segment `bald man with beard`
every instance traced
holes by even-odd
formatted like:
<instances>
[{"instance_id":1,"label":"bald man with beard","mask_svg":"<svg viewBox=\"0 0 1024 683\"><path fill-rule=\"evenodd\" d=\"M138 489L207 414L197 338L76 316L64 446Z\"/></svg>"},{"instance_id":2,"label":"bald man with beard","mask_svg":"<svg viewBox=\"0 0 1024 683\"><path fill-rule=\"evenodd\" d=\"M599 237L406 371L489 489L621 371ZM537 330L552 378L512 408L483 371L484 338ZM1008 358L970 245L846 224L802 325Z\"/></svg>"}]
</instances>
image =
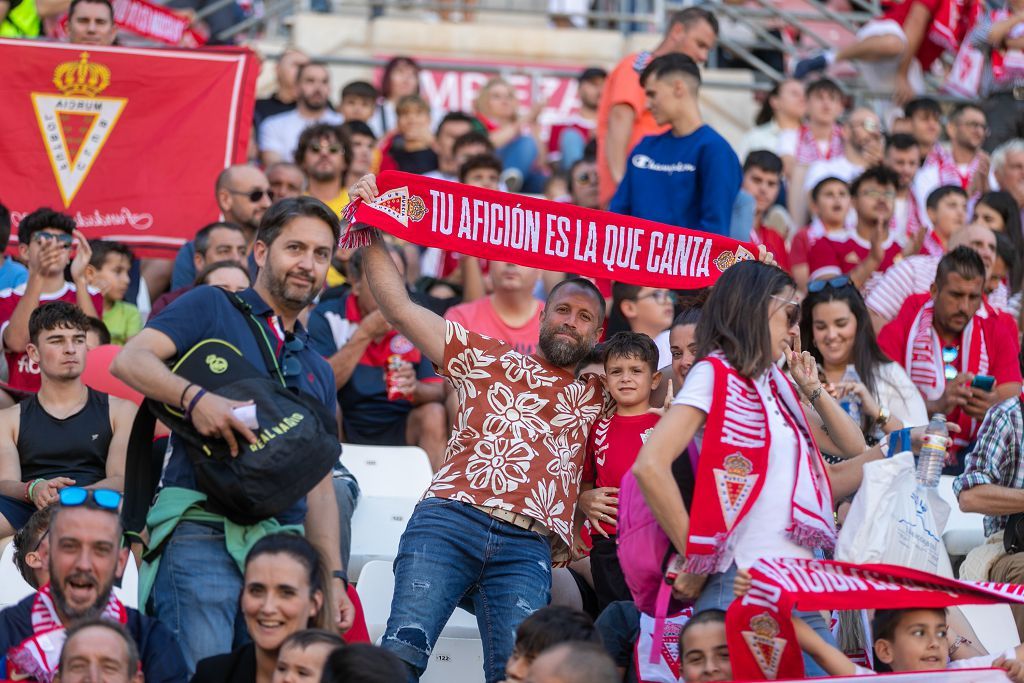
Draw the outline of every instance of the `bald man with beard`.
<instances>
[{"instance_id":1,"label":"bald man with beard","mask_svg":"<svg viewBox=\"0 0 1024 683\"><path fill-rule=\"evenodd\" d=\"M248 165L233 165L225 169L218 175L215 185L215 197L224 221L240 225L245 234L247 244L251 246L263 215L270 206L274 198L269 181L265 174L256 167ZM177 289L192 284L196 278L195 259L195 243L190 240L181 247L175 259L171 289Z\"/></svg>"}]
</instances>

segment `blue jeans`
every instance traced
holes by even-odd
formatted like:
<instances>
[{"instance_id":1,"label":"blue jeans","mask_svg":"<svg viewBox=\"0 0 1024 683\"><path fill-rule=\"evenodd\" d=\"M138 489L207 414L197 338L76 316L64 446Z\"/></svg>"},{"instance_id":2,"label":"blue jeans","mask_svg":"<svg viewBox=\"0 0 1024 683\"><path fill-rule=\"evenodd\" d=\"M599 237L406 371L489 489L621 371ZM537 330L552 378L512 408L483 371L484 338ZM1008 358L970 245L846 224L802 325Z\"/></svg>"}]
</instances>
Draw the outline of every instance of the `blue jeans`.
<instances>
[{"instance_id":1,"label":"blue jeans","mask_svg":"<svg viewBox=\"0 0 1024 683\"><path fill-rule=\"evenodd\" d=\"M223 529L184 520L177 526L163 549L157 574L151 593L151 614L170 630L181 647L190 672L194 672L198 660L228 652L250 640L240 611L239 599L243 585L243 576L226 550Z\"/></svg>"},{"instance_id":2,"label":"blue jeans","mask_svg":"<svg viewBox=\"0 0 1024 683\"><path fill-rule=\"evenodd\" d=\"M716 609L727 610L734 599L733 586L738 567L734 564L724 572L710 575L703 589L694 606L694 615L706 609ZM818 611L806 612L794 610L793 615L801 618L829 644L836 645L835 640L828 624ZM825 677L829 675L811 658L804 653L803 657L806 677Z\"/></svg>"},{"instance_id":3,"label":"blue jeans","mask_svg":"<svg viewBox=\"0 0 1024 683\"><path fill-rule=\"evenodd\" d=\"M568 173L573 165L578 161L583 158L587 142L583 135L577 130L571 128L563 131L559 140L559 151L561 155L559 165L562 171Z\"/></svg>"},{"instance_id":4,"label":"blue jeans","mask_svg":"<svg viewBox=\"0 0 1024 683\"><path fill-rule=\"evenodd\" d=\"M550 550L546 537L491 518L468 504L448 499L429 498L418 504L402 537L395 563L395 590L389 619L381 644L404 660L411 670L410 680L416 681L426 669L434 645L457 606L462 606L476 615L482 640L486 681L492 683L503 680L506 662L513 650L516 629L525 618L549 602L551 581Z\"/></svg>"},{"instance_id":5,"label":"blue jeans","mask_svg":"<svg viewBox=\"0 0 1024 683\"><path fill-rule=\"evenodd\" d=\"M522 192L529 193L539 193L543 191L544 175L533 168L539 154L537 144L533 137L524 134L512 140L496 151L505 169L515 168L522 174L523 180Z\"/></svg>"}]
</instances>

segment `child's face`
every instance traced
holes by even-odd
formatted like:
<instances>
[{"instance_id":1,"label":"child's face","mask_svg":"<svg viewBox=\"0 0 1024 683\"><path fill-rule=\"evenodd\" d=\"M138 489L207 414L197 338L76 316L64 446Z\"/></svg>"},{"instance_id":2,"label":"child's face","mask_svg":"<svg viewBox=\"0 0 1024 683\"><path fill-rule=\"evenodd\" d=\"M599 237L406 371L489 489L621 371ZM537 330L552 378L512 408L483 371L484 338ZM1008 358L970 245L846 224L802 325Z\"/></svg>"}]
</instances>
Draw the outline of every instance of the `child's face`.
<instances>
[{"instance_id":1,"label":"child's face","mask_svg":"<svg viewBox=\"0 0 1024 683\"><path fill-rule=\"evenodd\" d=\"M842 225L849 211L851 199L847 186L840 182L831 182L824 185L820 190L814 205L816 213L825 225Z\"/></svg>"},{"instance_id":2,"label":"child's face","mask_svg":"<svg viewBox=\"0 0 1024 683\"><path fill-rule=\"evenodd\" d=\"M491 168L477 168L470 171L466 174L464 183L469 186L482 187L488 189L498 190L500 177L498 172Z\"/></svg>"},{"instance_id":3,"label":"child's face","mask_svg":"<svg viewBox=\"0 0 1024 683\"><path fill-rule=\"evenodd\" d=\"M643 360L621 356L605 359L605 381L608 389L620 408L626 408L640 406L649 403L651 391L660 382L660 373L652 372L648 364Z\"/></svg>"},{"instance_id":4,"label":"child's face","mask_svg":"<svg viewBox=\"0 0 1024 683\"><path fill-rule=\"evenodd\" d=\"M875 642L875 652L879 659L889 665L894 672L940 670L947 668L949 646L946 619L942 611L926 610L907 610L899 620L892 640L880 639Z\"/></svg>"},{"instance_id":5,"label":"child's face","mask_svg":"<svg viewBox=\"0 0 1024 683\"><path fill-rule=\"evenodd\" d=\"M912 133L919 145L931 147L936 144L941 133L941 122L939 116L934 112L918 110L910 119Z\"/></svg>"},{"instance_id":6,"label":"child's face","mask_svg":"<svg viewBox=\"0 0 1024 683\"><path fill-rule=\"evenodd\" d=\"M712 622L699 624L687 629L680 643L680 652L682 680L688 683L711 681L732 681L731 664L729 660L725 624Z\"/></svg>"},{"instance_id":7,"label":"child's face","mask_svg":"<svg viewBox=\"0 0 1024 683\"><path fill-rule=\"evenodd\" d=\"M661 331L669 328L673 320L674 308L671 292L665 289L643 287L639 291L635 300L624 301L622 310L630 325L633 330L645 331L655 329Z\"/></svg>"},{"instance_id":8,"label":"child's face","mask_svg":"<svg viewBox=\"0 0 1024 683\"><path fill-rule=\"evenodd\" d=\"M673 371L675 375L676 387L680 388L695 360L697 347L695 340L695 333L696 325L689 324L675 326L670 330L669 340Z\"/></svg>"},{"instance_id":9,"label":"child's face","mask_svg":"<svg viewBox=\"0 0 1024 683\"><path fill-rule=\"evenodd\" d=\"M967 203L965 198L958 194L949 194L942 198L934 210L929 209L928 214L933 223L936 232L945 239L965 226L967 221Z\"/></svg>"},{"instance_id":10,"label":"child's face","mask_svg":"<svg viewBox=\"0 0 1024 683\"><path fill-rule=\"evenodd\" d=\"M397 128L402 135L408 137L423 137L424 132L428 131L430 123L430 116L429 112L416 109L410 109L405 111L397 116Z\"/></svg>"},{"instance_id":11,"label":"child's face","mask_svg":"<svg viewBox=\"0 0 1024 683\"><path fill-rule=\"evenodd\" d=\"M324 664L332 649L327 643L315 643L306 648L295 646L284 647L280 650L276 667L272 679L272 683L298 683L307 681L313 683L320 681Z\"/></svg>"},{"instance_id":12,"label":"child's face","mask_svg":"<svg viewBox=\"0 0 1024 683\"><path fill-rule=\"evenodd\" d=\"M130 271L131 263L129 258L122 254L112 253L107 255L102 267L95 270L91 278L91 284L101 290L106 300L111 301L118 301L123 300L130 283Z\"/></svg>"},{"instance_id":13,"label":"child's face","mask_svg":"<svg viewBox=\"0 0 1024 683\"><path fill-rule=\"evenodd\" d=\"M345 121L360 121L365 122L369 120L374 113L375 105L372 99L360 97L349 96L342 99L340 106L340 111L343 116Z\"/></svg>"},{"instance_id":14,"label":"child's face","mask_svg":"<svg viewBox=\"0 0 1024 683\"><path fill-rule=\"evenodd\" d=\"M754 197L757 212L764 213L778 198L781 181L779 174L766 171L756 167L752 167L743 175L742 188Z\"/></svg>"}]
</instances>

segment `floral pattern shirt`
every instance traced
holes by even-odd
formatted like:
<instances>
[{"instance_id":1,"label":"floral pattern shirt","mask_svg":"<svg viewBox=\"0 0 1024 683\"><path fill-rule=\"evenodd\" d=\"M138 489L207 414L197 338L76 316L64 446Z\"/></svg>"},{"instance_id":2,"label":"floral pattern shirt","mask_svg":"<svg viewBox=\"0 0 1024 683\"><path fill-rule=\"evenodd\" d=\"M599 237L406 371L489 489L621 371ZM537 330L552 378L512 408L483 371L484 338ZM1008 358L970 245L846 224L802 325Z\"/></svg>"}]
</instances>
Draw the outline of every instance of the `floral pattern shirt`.
<instances>
[{"instance_id":1,"label":"floral pattern shirt","mask_svg":"<svg viewBox=\"0 0 1024 683\"><path fill-rule=\"evenodd\" d=\"M470 332L457 323L446 320L444 363L439 372L452 382L460 404L442 467L436 474L424 497L438 497L512 511L540 521L551 531L553 564L567 563L572 542L573 520L578 496L586 443L591 427L601 415L605 397L600 380L595 375L579 380L535 355L525 356L503 341Z\"/></svg>"}]
</instances>

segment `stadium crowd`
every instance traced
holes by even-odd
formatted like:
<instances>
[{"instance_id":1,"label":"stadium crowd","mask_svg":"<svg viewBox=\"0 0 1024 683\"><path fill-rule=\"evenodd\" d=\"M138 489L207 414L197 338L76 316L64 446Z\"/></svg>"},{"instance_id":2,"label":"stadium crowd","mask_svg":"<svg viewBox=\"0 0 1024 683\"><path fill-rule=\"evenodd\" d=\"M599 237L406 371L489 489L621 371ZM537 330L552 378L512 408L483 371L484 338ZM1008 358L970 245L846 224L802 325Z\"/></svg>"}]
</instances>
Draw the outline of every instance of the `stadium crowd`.
<instances>
[{"instance_id":1,"label":"stadium crowd","mask_svg":"<svg viewBox=\"0 0 1024 683\"><path fill-rule=\"evenodd\" d=\"M207 180L223 220L196 228L171 264L138 259L125 244L88 238L69 215L45 206L13 222L0 203L0 238L18 237L0 266L0 333L6 364L0 402L0 537L13 536L14 563L34 593L0 612L0 678L42 681L418 681L448 620L460 605L477 615L487 682L732 681L724 615L750 587L747 569L761 558L830 558L866 465L920 446L929 420L947 424L945 467L963 512L983 514L987 542L969 553L959 572L967 580L1024 583L1024 555L1017 552L1024 510L1021 330L1024 325L1024 11L1017 0L950 17L949 4L916 0L894 5L862 28L851 46L792 63L735 149L700 112L703 69L719 38L717 16L699 5L674 13L655 49L625 56L613 69L581 67L573 116L541 128L539 101L524 108L510 82L495 76L480 89L473 111L439 111L422 96L417 60L396 55L378 82L333 83L327 65L293 48L277 59L275 92L254 104L251 159ZM378 200L377 176L388 170L616 213L747 243L750 257L729 267L710 288L683 291L542 270L374 235L366 247L339 247L350 202ZM809 677L993 666L1024 682L1024 650L989 653L957 609L874 610L853 651L845 619L800 611L794 619ZM421 447L435 475L394 550L394 597L380 645L370 644L347 572L360 490L339 444ZM642 610L617 533L621 511L639 500L679 559L660 568L681 611L669 617L671 644L655 664L640 652L658 625ZM112 46L118 38L110 0L73 0L61 10L39 0L0 1L0 36L38 37L45 19L65 10L70 43ZM946 105L927 94L921 74L957 51L934 40L937 28L980 51L986 61L977 98ZM851 62L871 85L894 94L882 107L852 101L827 69ZM129 564L140 565L137 610L114 591ZM228 462L241 486L226 481L203 458ZM1011 607L1019 635L1024 636L1024 607Z\"/></svg>"}]
</instances>

